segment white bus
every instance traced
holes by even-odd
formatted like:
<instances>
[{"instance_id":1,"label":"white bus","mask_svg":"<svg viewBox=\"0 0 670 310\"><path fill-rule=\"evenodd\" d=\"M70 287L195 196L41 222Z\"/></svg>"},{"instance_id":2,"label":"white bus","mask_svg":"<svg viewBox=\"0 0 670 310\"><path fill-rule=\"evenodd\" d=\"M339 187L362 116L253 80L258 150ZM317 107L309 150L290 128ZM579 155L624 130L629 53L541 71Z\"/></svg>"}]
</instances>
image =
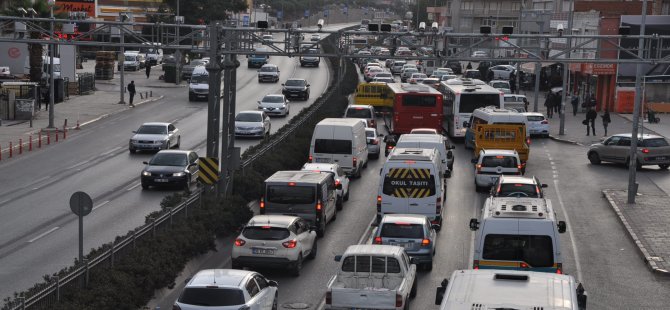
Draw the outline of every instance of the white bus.
<instances>
[{"instance_id":1,"label":"white bus","mask_svg":"<svg viewBox=\"0 0 670 310\"><path fill-rule=\"evenodd\" d=\"M465 123L468 122L472 113L475 109L490 106L500 108L504 108L504 93L492 87L487 85L483 81L476 79L458 78L441 82L438 88L444 97L444 111L445 121L443 123L449 136L458 138L465 137L466 131Z\"/></svg>"}]
</instances>

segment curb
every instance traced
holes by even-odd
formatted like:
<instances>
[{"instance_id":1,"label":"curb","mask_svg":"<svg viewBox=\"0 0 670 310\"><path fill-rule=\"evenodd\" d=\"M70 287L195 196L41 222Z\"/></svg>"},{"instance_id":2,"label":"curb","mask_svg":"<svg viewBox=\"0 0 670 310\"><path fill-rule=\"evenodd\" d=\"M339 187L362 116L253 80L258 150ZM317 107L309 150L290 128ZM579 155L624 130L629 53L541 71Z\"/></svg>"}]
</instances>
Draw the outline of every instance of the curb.
<instances>
[{"instance_id":1,"label":"curb","mask_svg":"<svg viewBox=\"0 0 670 310\"><path fill-rule=\"evenodd\" d=\"M579 142L571 140L560 138L557 137L553 135L549 135L550 139L551 139L558 142L570 144L576 145L583 146L583 144Z\"/></svg>"},{"instance_id":2,"label":"curb","mask_svg":"<svg viewBox=\"0 0 670 310\"><path fill-rule=\"evenodd\" d=\"M617 204L614 200L610 195L611 189L602 190L603 195L608 201L613 210L616 214L619 219L624 226L629 236L635 244L639 250L642 257L644 261L653 272L664 275L670 275L670 271L659 267L657 263L650 257L652 257L649 252L646 248L642 243L633 229L623 214L623 213Z\"/></svg>"}]
</instances>

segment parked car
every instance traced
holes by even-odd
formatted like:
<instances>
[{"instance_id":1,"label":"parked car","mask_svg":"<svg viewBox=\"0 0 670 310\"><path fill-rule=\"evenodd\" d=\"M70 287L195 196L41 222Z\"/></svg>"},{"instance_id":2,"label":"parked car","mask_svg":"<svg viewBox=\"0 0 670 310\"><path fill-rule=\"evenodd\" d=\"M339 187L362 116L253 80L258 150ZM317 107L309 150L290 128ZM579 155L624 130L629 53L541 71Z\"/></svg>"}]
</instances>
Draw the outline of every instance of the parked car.
<instances>
[{"instance_id":1,"label":"parked car","mask_svg":"<svg viewBox=\"0 0 670 310\"><path fill-rule=\"evenodd\" d=\"M549 131L550 125L548 119L542 113L536 112L525 112L521 114L526 115L527 121L527 129L530 135L537 135L545 137L549 137Z\"/></svg>"},{"instance_id":2,"label":"parked car","mask_svg":"<svg viewBox=\"0 0 670 310\"><path fill-rule=\"evenodd\" d=\"M338 163L307 163L303 165L301 170L312 171L318 171L324 173L331 173L335 179L335 185L341 184L341 188L336 190L337 194L337 199L336 204L338 208L336 209L341 211L344 201L348 201L349 197L349 179L346 175L344 171Z\"/></svg>"},{"instance_id":3,"label":"parked car","mask_svg":"<svg viewBox=\"0 0 670 310\"><path fill-rule=\"evenodd\" d=\"M282 94L288 98L299 98L303 100L308 100L310 96L310 84L304 79L294 78L290 78L286 82L282 84Z\"/></svg>"},{"instance_id":4,"label":"parked car","mask_svg":"<svg viewBox=\"0 0 670 310\"><path fill-rule=\"evenodd\" d=\"M262 100L258 102L258 109L263 111L269 115L275 115L286 116L290 113L290 109L289 102L283 94L270 94L265 96L264 96Z\"/></svg>"},{"instance_id":5,"label":"parked car","mask_svg":"<svg viewBox=\"0 0 670 310\"><path fill-rule=\"evenodd\" d=\"M303 259L316 259L317 251L317 237L316 228L311 226L303 219L297 216L277 215L256 215L245 225L240 234L235 240L232 252L232 269L240 269L246 267L261 267L288 268L294 276L298 276L303 266Z\"/></svg>"},{"instance_id":6,"label":"parked car","mask_svg":"<svg viewBox=\"0 0 670 310\"><path fill-rule=\"evenodd\" d=\"M366 133L366 136L368 153L370 158L375 159L379 158L380 154L380 145L381 147L380 139L375 128L367 128L365 129Z\"/></svg>"},{"instance_id":7,"label":"parked car","mask_svg":"<svg viewBox=\"0 0 670 310\"><path fill-rule=\"evenodd\" d=\"M609 137L600 143L592 144L587 153L588 158L591 163L597 165L604 161L608 162L625 164L628 167L629 158L629 154L632 138L632 134L626 133L624 134L617 134ZM636 165L638 169L646 165L657 165L662 169L668 169L670 166L670 146L665 138L658 135L649 134L639 135L638 141L637 160Z\"/></svg>"},{"instance_id":8,"label":"parked car","mask_svg":"<svg viewBox=\"0 0 670 310\"><path fill-rule=\"evenodd\" d=\"M414 259L414 263L422 267L427 270L432 270L433 260L435 253L437 225L432 225L429 219L425 215L409 214L387 214L383 216L373 237L373 244L392 245L401 246L410 257Z\"/></svg>"},{"instance_id":9,"label":"parked car","mask_svg":"<svg viewBox=\"0 0 670 310\"><path fill-rule=\"evenodd\" d=\"M142 162L146 165L141 174L141 185L142 189L147 189L152 186L174 186L184 188L189 188L192 183L196 181L197 175L199 169L198 164L198 155L195 151L187 150L163 150L156 153L149 161Z\"/></svg>"},{"instance_id":10,"label":"parked car","mask_svg":"<svg viewBox=\"0 0 670 310\"><path fill-rule=\"evenodd\" d=\"M262 111L240 111L235 118L235 137L253 137L264 138L270 136L271 127L269 115Z\"/></svg>"},{"instance_id":11,"label":"parked car","mask_svg":"<svg viewBox=\"0 0 670 310\"><path fill-rule=\"evenodd\" d=\"M279 67L273 64L264 64L258 71L258 81L259 83L268 81L271 82L278 82L280 78L280 72Z\"/></svg>"},{"instance_id":12,"label":"parked car","mask_svg":"<svg viewBox=\"0 0 670 310\"><path fill-rule=\"evenodd\" d=\"M246 309L275 310L278 306L278 285L276 281L269 280L259 273L252 271L224 269L205 269L196 273L186 284L172 309L181 310L222 309L228 310L233 309Z\"/></svg>"},{"instance_id":13,"label":"parked car","mask_svg":"<svg viewBox=\"0 0 670 310\"><path fill-rule=\"evenodd\" d=\"M137 130L133 131L133 135L129 141L129 149L130 153L147 150L152 151L156 151L173 148L171 147L179 148L180 144L180 133L174 124L163 122L149 122L141 125Z\"/></svg>"}]
</instances>

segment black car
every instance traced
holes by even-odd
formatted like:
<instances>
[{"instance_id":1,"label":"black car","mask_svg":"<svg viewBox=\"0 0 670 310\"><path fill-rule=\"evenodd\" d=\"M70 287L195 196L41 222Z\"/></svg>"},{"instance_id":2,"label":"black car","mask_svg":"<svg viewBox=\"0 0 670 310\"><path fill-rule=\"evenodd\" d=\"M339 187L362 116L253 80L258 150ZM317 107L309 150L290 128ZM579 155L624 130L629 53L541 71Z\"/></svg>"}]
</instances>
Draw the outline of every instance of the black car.
<instances>
[{"instance_id":1,"label":"black car","mask_svg":"<svg viewBox=\"0 0 670 310\"><path fill-rule=\"evenodd\" d=\"M165 150L157 152L148 162L142 162L146 165L141 174L141 185L143 189L147 189L151 186L157 187L172 186L183 188L189 188L192 182L196 181L198 170L198 155L195 151L183 150Z\"/></svg>"},{"instance_id":2,"label":"black car","mask_svg":"<svg viewBox=\"0 0 670 310\"><path fill-rule=\"evenodd\" d=\"M320 57L316 56L301 56L300 59L300 63L301 67L311 66L315 67L319 67L320 61ZM316 49L308 49L305 53L312 54L318 54L320 50Z\"/></svg>"},{"instance_id":3,"label":"black car","mask_svg":"<svg viewBox=\"0 0 670 310\"><path fill-rule=\"evenodd\" d=\"M283 84L282 93L285 97L290 98L300 98L303 100L308 100L310 95L310 84L304 79L291 78L293 79L289 79Z\"/></svg>"}]
</instances>

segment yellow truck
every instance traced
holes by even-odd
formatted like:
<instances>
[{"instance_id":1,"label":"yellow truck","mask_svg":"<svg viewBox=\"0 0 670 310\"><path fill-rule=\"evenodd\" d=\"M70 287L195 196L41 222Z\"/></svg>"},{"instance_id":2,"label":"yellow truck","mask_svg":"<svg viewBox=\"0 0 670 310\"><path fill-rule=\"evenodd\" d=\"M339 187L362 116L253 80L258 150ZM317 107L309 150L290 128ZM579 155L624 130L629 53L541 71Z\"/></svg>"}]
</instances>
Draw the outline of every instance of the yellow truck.
<instances>
[{"instance_id":1,"label":"yellow truck","mask_svg":"<svg viewBox=\"0 0 670 310\"><path fill-rule=\"evenodd\" d=\"M358 84L356 91L353 97L354 104L361 105L373 105L377 111L390 110L393 108L393 96L389 94L391 93L386 83L374 82L369 83L363 82Z\"/></svg>"},{"instance_id":2,"label":"yellow truck","mask_svg":"<svg viewBox=\"0 0 670 310\"><path fill-rule=\"evenodd\" d=\"M526 136L526 126L517 124L477 124L475 127L475 141L474 154L477 158L482 149L495 149L516 150L519 155L521 161L525 164L529 157L529 145Z\"/></svg>"}]
</instances>

